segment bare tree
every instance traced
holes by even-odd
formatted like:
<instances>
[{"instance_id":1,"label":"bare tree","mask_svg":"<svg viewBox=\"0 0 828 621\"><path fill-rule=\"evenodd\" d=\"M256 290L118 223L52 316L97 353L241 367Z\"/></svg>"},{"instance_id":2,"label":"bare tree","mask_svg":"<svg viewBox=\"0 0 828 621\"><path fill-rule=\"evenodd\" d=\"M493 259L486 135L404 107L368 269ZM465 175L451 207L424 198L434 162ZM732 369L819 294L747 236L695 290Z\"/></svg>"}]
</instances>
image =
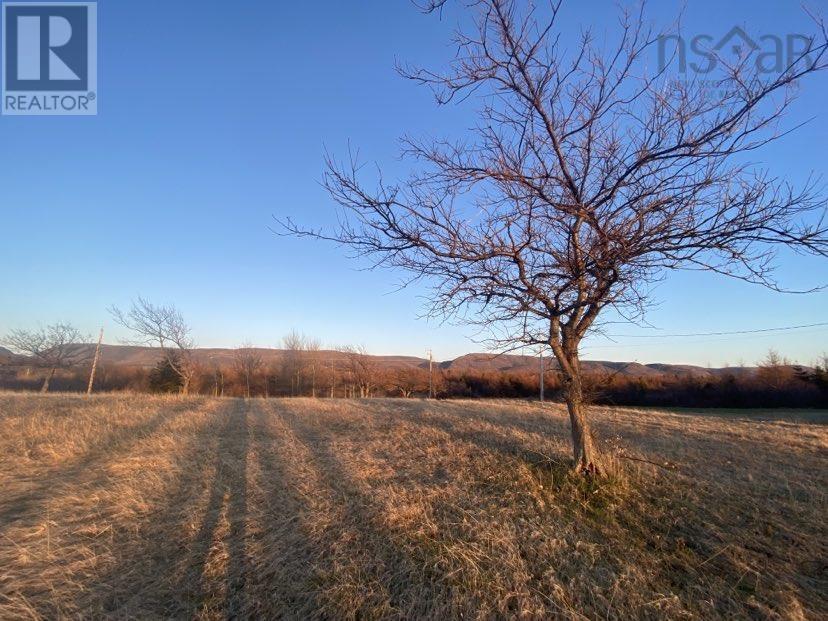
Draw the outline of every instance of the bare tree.
<instances>
[{"instance_id":1,"label":"bare tree","mask_svg":"<svg viewBox=\"0 0 828 621\"><path fill-rule=\"evenodd\" d=\"M126 341L131 344L155 347L159 347L166 362L181 380L181 394L188 395L191 382L196 372L196 364L193 352L195 345L190 335L190 329L179 310L172 306L155 305L139 296L126 312L114 306L110 308L110 312L116 322L135 334L137 338Z\"/></svg>"},{"instance_id":2,"label":"bare tree","mask_svg":"<svg viewBox=\"0 0 828 621\"><path fill-rule=\"evenodd\" d=\"M212 368L214 388L213 393L215 397L224 397L224 372L220 365L216 361L212 361Z\"/></svg>"},{"instance_id":3,"label":"bare tree","mask_svg":"<svg viewBox=\"0 0 828 621\"><path fill-rule=\"evenodd\" d=\"M416 367L407 367L392 370L388 374L388 386L393 390L398 391L403 398L410 398L416 392L426 392L429 388L429 374L427 370Z\"/></svg>"},{"instance_id":4,"label":"bare tree","mask_svg":"<svg viewBox=\"0 0 828 621\"><path fill-rule=\"evenodd\" d=\"M319 354L321 347L321 343L317 338L309 337L305 337L304 352L305 366L309 367L309 371L311 379L311 394L314 399L317 395L317 379L320 368L321 360Z\"/></svg>"},{"instance_id":5,"label":"bare tree","mask_svg":"<svg viewBox=\"0 0 828 621\"><path fill-rule=\"evenodd\" d=\"M245 343L239 348L234 351L234 368L245 381L246 397L250 399L250 392L251 378L255 377L256 373L264 367L264 361L260 352L249 343Z\"/></svg>"},{"instance_id":6,"label":"bare tree","mask_svg":"<svg viewBox=\"0 0 828 621\"><path fill-rule=\"evenodd\" d=\"M769 349L765 359L759 362L757 369L757 377L761 384L773 390L781 390L793 380L795 376L794 368L791 362L787 359L783 357L774 349Z\"/></svg>"},{"instance_id":7,"label":"bare tree","mask_svg":"<svg viewBox=\"0 0 828 621\"><path fill-rule=\"evenodd\" d=\"M509 0L478 0L467 3L476 17L473 28L456 33L459 51L446 73L404 68L404 76L433 88L439 104L474 96L481 102L477 126L460 142L405 139L403 155L417 164L411 177L392 184L366 181L354 155L343 164L328 155L325 186L342 209L339 228L329 231L303 228L288 220L281 222L289 234L333 240L382 266L405 269L413 280L424 278L432 284L432 313L455 316L493 330L492 344L499 350L529 345L550 346L560 367L571 424L575 469L585 475L602 470L586 411L578 348L584 337L602 326L609 309L625 320L640 320L653 282L672 269L702 269L781 290L772 273L776 247L828 257L828 228L824 222L825 203L813 181L798 189L749 162L748 155L787 133L780 125L802 79L826 67L826 29L815 17L818 33L778 74L762 73L753 51L734 62L719 57L716 79L675 81L669 74L675 58L656 71L647 71L647 56L653 57L661 35L645 24L644 11L622 12L618 42L601 50L587 31L571 54L558 39L560 0L536 8ZM434 0L426 9L440 8L444 1Z\"/></svg>"},{"instance_id":8,"label":"bare tree","mask_svg":"<svg viewBox=\"0 0 828 621\"><path fill-rule=\"evenodd\" d=\"M286 378L290 385L290 395L294 396L301 393L301 379L304 368L305 359L303 353L305 342L305 336L295 330L293 330L282 339L282 346L284 350L284 354L282 368L282 374Z\"/></svg>"},{"instance_id":9,"label":"bare tree","mask_svg":"<svg viewBox=\"0 0 828 621\"><path fill-rule=\"evenodd\" d=\"M284 357L283 362L283 374L290 383L291 395L302 395L303 380L310 378L312 389L312 395L316 397L316 376L318 357L320 346L319 340L305 335L293 329L283 340Z\"/></svg>"},{"instance_id":10,"label":"bare tree","mask_svg":"<svg viewBox=\"0 0 828 621\"><path fill-rule=\"evenodd\" d=\"M359 390L359 394L360 398L370 398L376 386L378 378L378 366L373 358L369 355L364 347L345 346L337 349L345 355L347 373L355 388Z\"/></svg>"},{"instance_id":11,"label":"bare tree","mask_svg":"<svg viewBox=\"0 0 828 621\"><path fill-rule=\"evenodd\" d=\"M38 330L12 330L3 340L4 344L15 353L32 357L37 365L47 370L41 389L43 393L48 392L50 383L58 369L70 368L88 362L91 358L92 352L83 345L91 339L88 335L84 335L69 323L57 323Z\"/></svg>"}]
</instances>

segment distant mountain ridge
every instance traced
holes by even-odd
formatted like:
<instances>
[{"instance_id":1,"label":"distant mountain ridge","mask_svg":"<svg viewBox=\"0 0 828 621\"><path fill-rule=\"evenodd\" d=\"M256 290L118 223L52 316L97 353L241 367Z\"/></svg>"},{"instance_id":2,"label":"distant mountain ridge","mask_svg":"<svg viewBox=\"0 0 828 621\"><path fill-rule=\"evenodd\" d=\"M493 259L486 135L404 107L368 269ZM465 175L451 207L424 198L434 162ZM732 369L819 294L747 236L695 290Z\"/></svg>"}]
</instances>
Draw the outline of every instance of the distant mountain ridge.
<instances>
[{"instance_id":1,"label":"distant mountain ridge","mask_svg":"<svg viewBox=\"0 0 828 621\"><path fill-rule=\"evenodd\" d=\"M658 363L644 364L633 362L596 361L581 361L584 372L631 377L642 377L664 375L677 376L716 377L728 373L739 375L753 373L754 367L707 368L691 365ZM433 362L438 368L457 372L524 373L536 373L539 369L539 359L535 356L504 354L470 353L451 360ZM111 365L149 368L156 364L160 356L159 348L124 345L102 345L101 363ZM196 361L205 365L231 366L233 362L233 348L200 348L195 350ZM388 369L428 368L428 359L410 356L381 356L371 356L380 367ZM279 364L283 359L287 350L268 348L255 348L267 364ZM321 350L315 353L322 364L337 363L345 360L347 354L333 350ZM549 371L558 367L553 357L544 357L544 364ZM21 359L4 348L0 348L0 358ZM81 346L93 350L95 344L85 344Z\"/></svg>"},{"instance_id":2,"label":"distant mountain ridge","mask_svg":"<svg viewBox=\"0 0 828 621\"><path fill-rule=\"evenodd\" d=\"M736 367L710 368L691 365L658 363L645 364L629 362L585 360L581 362L583 371L591 373L600 373L608 375L616 374L629 377L640 377L662 375L693 376L706 377L717 376L727 373L752 373L755 367ZM441 363L442 368L460 371L467 370L502 372L536 372L539 368L539 359L535 356L504 354L500 355L480 353L472 353L457 358L451 361ZM553 357L543 359L547 369L556 369L558 365Z\"/></svg>"}]
</instances>

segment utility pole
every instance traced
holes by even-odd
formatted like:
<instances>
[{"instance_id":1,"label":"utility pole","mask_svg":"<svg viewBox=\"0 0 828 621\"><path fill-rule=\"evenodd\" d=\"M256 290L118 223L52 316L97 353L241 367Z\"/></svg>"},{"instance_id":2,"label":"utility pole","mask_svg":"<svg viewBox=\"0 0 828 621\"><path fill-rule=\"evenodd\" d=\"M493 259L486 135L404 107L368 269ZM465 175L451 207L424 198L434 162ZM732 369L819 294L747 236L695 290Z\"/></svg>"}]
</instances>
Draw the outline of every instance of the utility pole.
<instances>
[{"instance_id":1,"label":"utility pole","mask_svg":"<svg viewBox=\"0 0 828 621\"><path fill-rule=\"evenodd\" d=\"M539 381L540 391L539 398L540 402L544 402L544 371L543 350L541 349L539 354L540 370Z\"/></svg>"},{"instance_id":2,"label":"utility pole","mask_svg":"<svg viewBox=\"0 0 828 621\"><path fill-rule=\"evenodd\" d=\"M434 398L433 371L433 361L432 350L430 349L428 350L429 368L429 400Z\"/></svg>"},{"instance_id":3,"label":"utility pole","mask_svg":"<svg viewBox=\"0 0 828 621\"><path fill-rule=\"evenodd\" d=\"M102 341L104 330L101 328L95 352L91 369L89 381L87 391L87 397L92 394L94 380L98 363L99 361Z\"/></svg>"},{"instance_id":4,"label":"utility pole","mask_svg":"<svg viewBox=\"0 0 828 621\"><path fill-rule=\"evenodd\" d=\"M335 384L334 365L332 357L329 361L330 376L331 380L330 391L330 397L332 400L335 396Z\"/></svg>"}]
</instances>

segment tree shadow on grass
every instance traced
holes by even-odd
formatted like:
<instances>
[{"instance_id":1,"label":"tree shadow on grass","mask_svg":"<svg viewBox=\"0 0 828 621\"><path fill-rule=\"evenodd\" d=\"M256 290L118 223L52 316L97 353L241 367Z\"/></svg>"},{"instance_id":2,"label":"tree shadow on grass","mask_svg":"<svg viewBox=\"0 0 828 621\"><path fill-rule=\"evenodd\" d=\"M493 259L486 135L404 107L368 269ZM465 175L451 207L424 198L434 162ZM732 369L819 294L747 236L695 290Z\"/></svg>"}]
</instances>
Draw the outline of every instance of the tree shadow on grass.
<instances>
[{"instance_id":1,"label":"tree shadow on grass","mask_svg":"<svg viewBox=\"0 0 828 621\"><path fill-rule=\"evenodd\" d=\"M258 477L255 481L255 487L259 496L257 504L258 514L257 530L251 534L251 543L258 552L249 579L251 598L249 615L276 618L304 618L319 617L324 605L316 592L321 576L332 571L323 551L312 540L311 528L302 523L306 508L290 472L296 464L289 463L285 434L281 430L273 428L272 423L277 414L257 401L254 414L251 418L252 434L252 452L256 461Z\"/></svg>"},{"instance_id":2,"label":"tree shadow on grass","mask_svg":"<svg viewBox=\"0 0 828 621\"><path fill-rule=\"evenodd\" d=\"M531 584L511 584L495 549L510 554L509 563L518 576L531 572L525 558L515 551L521 543L510 539L517 530L498 522L499 506L517 500L516 512L533 501L504 487L513 484L514 460L522 460L534 467L549 470L548 458L528 449L518 438L507 438L491 430L471 430L460 424L462 420L414 405L389 411L386 404L362 401L354 406L372 420L355 421L352 431L339 424L333 433L324 419L315 421L297 411L282 415L313 456L313 463L339 502L342 526L331 537L345 538L352 566L359 568L357 575L366 595L362 601L348 602L351 607L335 610L333 616L415 618L505 617L529 610L554 610L547 594L541 600L532 595L541 588L541 578ZM476 466L461 460L462 482L455 481L447 490L440 490L453 476L441 469L452 464L452 450L464 441L499 458L509 454L510 462L504 462L503 476L489 477L494 471L482 467L477 478L467 470ZM384 495L390 490L407 504L397 518L388 514L397 510L393 500ZM417 514L427 521L422 529L409 521ZM429 432L430 427L451 439L445 444ZM407 427L398 439L392 431L402 423ZM372 486L375 467L382 483ZM362 451L371 451L365 455L365 471L361 471ZM416 457L431 452L425 464ZM444 459L434 447L445 449ZM336 539L328 545L336 550ZM348 574L337 578L348 582ZM382 591L371 587L382 584Z\"/></svg>"},{"instance_id":3,"label":"tree shadow on grass","mask_svg":"<svg viewBox=\"0 0 828 621\"><path fill-rule=\"evenodd\" d=\"M215 450L213 472L208 499L200 527L189 549L187 567L180 580L180 592L191 610L207 608L212 613L220 612L225 619L238 618L248 608L246 584L250 563L246 548L248 509L248 497L247 467L250 442L249 403L235 400L233 412L216 432L219 440ZM227 558L223 577L213 577L210 573L210 557L222 524L222 516L226 521L228 530L223 537Z\"/></svg>"},{"instance_id":4,"label":"tree shadow on grass","mask_svg":"<svg viewBox=\"0 0 828 621\"><path fill-rule=\"evenodd\" d=\"M474 429L465 424L469 419L452 414L440 414L429 415L417 421L420 425L427 426L444 433L453 438L473 445L485 451L494 452L519 460L534 470L544 469L560 473L571 471L571 457L558 450L551 452L541 452L529 447L526 441L511 434L512 431L556 437L562 432L560 426L549 424L545 430L543 425L527 423L518 419L482 417L478 419L492 425L495 429Z\"/></svg>"},{"instance_id":5,"label":"tree shadow on grass","mask_svg":"<svg viewBox=\"0 0 828 621\"><path fill-rule=\"evenodd\" d=\"M705 464L703 477L698 468L682 468L694 474L694 482L680 474L658 472L648 483L634 479L630 484L636 492L615 502L609 512L607 503L595 503L592 493L578 499L580 488L566 485L566 494L556 496L571 507L564 514L580 522L594 541L603 541L618 571L624 571L626 553L652 556L661 559L653 576L656 588L677 593L692 610L728 617L746 615L756 610L756 601L769 610L783 611L786 605L784 595L780 600L777 585L783 585L800 601L810 601L812 609L819 608L813 585L826 582L819 575L819 562L814 552L814 562L772 566L767 562L788 552L788 547L806 547L802 534L787 532L779 516L768 514L766 498L756 497L754 505L745 502L749 487L735 486L742 489L735 500L724 495L721 477L729 477L727 470L709 462L731 439L693 437L693 462L683 466ZM438 412L419 418L420 422L488 451L493 450L527 464L540 476L551 469L559 482L568 469L568 459L562 454L555 455L551 461L531 449L521 437L510 437L510 432L558 434L569 431L565 420L525 418L521 414L497 415L489 413L474 417L504 431L472 429L464 413ZM627 441L646 454L655 446L664 450L683 437L680 430L660 430L655 423L644 430L635 428L633 420L615 424L598 420L599 429L620 430ZM786 545L770 542L769 529L786 538ZM710 609L697 608L698 593L706 593ZM629 550L612 545L622 532L620 540ZM751 513L745 512L748 506L765 507ZM573 491L578 502L571 503ZM686 485L684 493L675 493ZM562 491L559 485L550 489Z\"/></svg>"},{"instance_id":6,"label":"tree shadow on grass","mask_svg":"<svg viewBox=\"0 0 828 621\"><path fill-rule=\"evenodd\" d=\"M246 486L245 478L237 476L247 460L247 430L243 403L234 400L224 402L181 447L176 456L176 475L165 491L155 496L153 509L142 518L137 531L115 547L119 558L106 574L96 577L94 584L81 594L80 615L126 618L171 618L192 617L202 608L206 600L215 607L228 612L227 617L244 606ZM206 583L203 574L225 501L227 519L229 523L228 560L225 588L215 589ZM187 540L188 525L198 513L205 492L208 496L199 530L191 542Z\"/></svg>"},{"instance_id":7,"label":"tree shadow on grass","mask_svg":"<svg viewBox=\"0 0 828 621\"><path fill-rule=\"evenodd\" d=\"M184 401L170 407L160 404L156 413L140 425L119 428L102 438L85 453L51 468L37 479L33 486L21 493L12 495L3 494L0 506L0 532L18 521L30 518L40 520L50 499L61 494L64 490L64 485L72 487L90 485L97 488L106 484L109 477L102 467L129 453L137 443L158 431L162 427L191 408L193 403Z\"/></svg>"},{"instance_id":8,"label":"tree shadow on grass","mask_svg":"<svg viewBox=\"0 0 828 621\"><path fill-rule=\"evenodd\" d=\"M333 510L337 517L336 527L324 533L316 545L322 548L322 566L317 568L325 578L325 584L320 586L327 592L321 617L376 618L437 618L450 615L450 596L445 590L445 583L424 550L420 555L414 547L403 546L399 534L387 527L383 506L367 493L330 444L330 438L298 414L291 412L279 412L308 454L324 488L320 491L334 502ZM337 560L334 566L325 555L327 550Z\"/></svg>"},{"instance_id":9,"label":"tree shadow on grass","mask_svg":"<svg viewBox=\"0 0 828 621\"><path fill-rule=\"evenodd\" d=\"M822 541L818 510L803 506L792 491L786 505L774 511L763 486L778 458L772 448L739 435L724 437L696 433L689 440L680 428L664 428L652 420L642 427L634 418L615 420L598 415L595 427L607 434L621 432L624 441L645 455L662 453L668 456L688 454L679 472L626 473L620 496L609 495L606 503L594 500L601 495L567 480L569 427L565 413L549 416L543 411L521 409L513 413L495 408L470 407L462 403L448 402L433 408L402 407L404 422L435 428L453 438L526 465L541 478L550 472L556 484L543 487L554 492L549 502L565 507L560 519L576 523L586 539L606 547L606 560L617 576L622 576L636 554L647 558L652 568L653 598L660 593L676 593L687 608L702 616L742 617L754 615L762 609L785 615L792 602L800 602L812 612L826 609L824 562L820 564ZM733 480L732 465L723 466L718 456L736 447L758 458L758 463L746 462L759 486ZM375 417L389 418L380 404L367 404L358 406ZM498 501L490 488L473 489L477 499ZM793 455L783 462L788 473L798 470ZM545 436L564 442L558 448L542 441ZM804 522L801 514L805 510L814 517ZM815 461L809 459L804 466L814 468ZM507 476L502 483L513 485Z\"/></svg>"}]
</instances>

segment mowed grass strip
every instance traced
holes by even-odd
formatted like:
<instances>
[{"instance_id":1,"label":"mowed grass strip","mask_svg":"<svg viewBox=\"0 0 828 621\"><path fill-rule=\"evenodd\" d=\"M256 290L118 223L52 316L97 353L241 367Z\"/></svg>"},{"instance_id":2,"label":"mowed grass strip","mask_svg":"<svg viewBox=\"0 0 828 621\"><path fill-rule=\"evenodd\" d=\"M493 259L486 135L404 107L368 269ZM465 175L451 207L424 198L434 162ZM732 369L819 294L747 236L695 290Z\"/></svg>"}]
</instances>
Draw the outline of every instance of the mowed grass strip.
<instances>
[{"instance_id":1,"label":"mowed grass strip","mask_svg":"<svg viewBox=\"0 0 828 621\"><path fill-rule=\"evenodd\" d=\"M561 407L508 401L328 400L247 400L108 395L94 397L2 394L0 408L0 618L360 618L718 618L819 619L828 615L827 531L828 427L779 414L759 418L726 413L595 408L596 424L612 470L607 480L585 481L568 473L568 422Z\"/></svg>"}]
</instances>

